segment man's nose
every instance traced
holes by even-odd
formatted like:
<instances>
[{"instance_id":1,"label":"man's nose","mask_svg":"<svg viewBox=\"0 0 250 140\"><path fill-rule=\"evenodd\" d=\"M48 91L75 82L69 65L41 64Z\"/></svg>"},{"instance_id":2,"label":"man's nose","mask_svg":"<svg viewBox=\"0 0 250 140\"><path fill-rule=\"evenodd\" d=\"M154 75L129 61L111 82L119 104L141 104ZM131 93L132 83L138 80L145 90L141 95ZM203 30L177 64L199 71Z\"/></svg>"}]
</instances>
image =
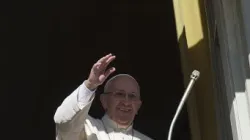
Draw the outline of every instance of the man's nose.
<instances>
[{"instance_id":1,"label":"man's nose","mask_svg":"<svg viewBox=\"0 0 250 140\"><path fill-rule=\"evenodd\" d=\"M129 100L124 100L123 103L125 106L129 106L131 104Z\"/></svg>"},{"instance_id":2,"label":"man's nose","mask_svg":"<svg viewBox=\"0 0 250 140\"><path fill-rule=\"evenodd\" d=\"M123 97L123 101L124 105L129 105L131 102L131 100L130 100L128 95L126 95L124 99Z\"/></svg>"}]
</instances>

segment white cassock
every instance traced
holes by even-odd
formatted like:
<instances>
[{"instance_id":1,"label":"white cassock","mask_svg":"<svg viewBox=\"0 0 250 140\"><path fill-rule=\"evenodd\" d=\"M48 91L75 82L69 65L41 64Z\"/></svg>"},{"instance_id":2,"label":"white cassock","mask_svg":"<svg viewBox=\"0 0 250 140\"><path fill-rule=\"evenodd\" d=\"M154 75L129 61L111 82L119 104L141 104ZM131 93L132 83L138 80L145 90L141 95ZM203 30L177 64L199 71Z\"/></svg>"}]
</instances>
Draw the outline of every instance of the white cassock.
<instances>
[{"instance_id":1,"label":"white cassock","mask_svg":"<svg viewBox=\"0 0 250 140\"><path fill-rule=\"evenodd\" d=\"M56 124L56 140L152 140L152 139L134 129L132 125L125 129L118 126L114 121L110 119L106 113L101 119L96 119L88 115L88 113L95 95L95 91L91 91L86 87L84 83L83 83L72 93L66 98L64 100L60 106L58 107L54 116L54 120Z\"/></svg>"}]
</instances>

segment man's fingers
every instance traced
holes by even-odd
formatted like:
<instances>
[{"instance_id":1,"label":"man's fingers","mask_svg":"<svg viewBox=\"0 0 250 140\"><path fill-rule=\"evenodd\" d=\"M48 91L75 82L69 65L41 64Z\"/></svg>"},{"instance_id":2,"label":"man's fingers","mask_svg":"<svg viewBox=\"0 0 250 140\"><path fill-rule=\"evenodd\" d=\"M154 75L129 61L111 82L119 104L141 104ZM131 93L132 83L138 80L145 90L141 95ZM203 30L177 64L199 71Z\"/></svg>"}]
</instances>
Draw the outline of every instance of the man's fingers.
<instances>
[{"instance_id":1,"label":"man's fingers","mask_svg":"<svg viewBox=\"0 0 250 140\"><path fill-rule=\"evenodd\" d=\"M93 70L96 71L100 70L101 63L98 62L93 65Z\"/></svg>"},{"instance_id":2,"label":"man's fingers","mask_svg":"<svg viewBox=\"0 0 250 140\"><path fill-rule=\"evenodd\" d=\"M98 60L98 63L102 63L106 61L108 58L112 56L111 52L110 54L107 55Z\"/></svg>"},{"instance_id":3,"label":"man's fingers","mask_svg":"<svg viewBox=\"0 0 250 140\"><path fill-rule=\"evenodd\" d=\"M104 75L105 75L106 78L116 70L113 66L112 68L110 68L106 71Z\"/></svg>"},{"instance_id":4,"label":"man's fingers","mask_svg":"<svg viewBox=\"0 0 250 140\"><path fill-rule=\"evenodd\" d=\"M115 68L113 67L111 68L109 68L104 74L100 75L99 80L103 82L107 79L109 75L115 71Z\"/></svg>"},{"instance_id":5,"label":"man's fingers","mask_svg":"<svg viewBox=\"0 0 250 140\"><path fill-rule=\"evenodd\" d=\"M112 56L108 57L108 59L104 62L102 63L100 67L102 68L100 69L106 69L106 68L115 58L115 56Z\"/></svg>"},{"instance_id":6,"label":"man's fingers","mask_svg":"<svg viewBox=\"0 0 250 140\"><path fill-rule=\"evenodd\" d=\"M106 62L106 66L107 65L111 62L116 58L116 56L112 56L108 58Z\"/></svg>"},{"instance_id":7,"label":"man's fingers","mask_svg":"<svg viewBox=\"0 0 250 140\"><path fill-rule=\"evenodd\" d=\"M97 63L94 64L92 70L93 68L93 72L96 73L102 72L100 74L102 73L104 77L102 78L105 78L107 74L108 75L109 75L116 69L112 68L106 71L105 69L107 68L108 64L114 60L115 58L116 57L111 54L109 54L105 56L98 60Z\"/></svg>"}]
</instances>

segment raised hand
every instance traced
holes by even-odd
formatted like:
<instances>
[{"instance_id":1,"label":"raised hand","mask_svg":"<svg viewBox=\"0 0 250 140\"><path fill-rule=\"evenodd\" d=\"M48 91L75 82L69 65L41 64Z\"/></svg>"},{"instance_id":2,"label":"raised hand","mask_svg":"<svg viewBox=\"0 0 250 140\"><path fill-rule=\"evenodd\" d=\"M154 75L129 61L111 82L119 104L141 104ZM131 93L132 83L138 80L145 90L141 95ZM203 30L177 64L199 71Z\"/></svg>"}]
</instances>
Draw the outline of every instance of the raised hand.
<instances>
[{"instance_id":1,"label":"raised hand","mask_svg":"<svg viewBox=\"0 0 250 140\"><path fill-rule=\"evenodd\" d=\"M107 66L115 59L115 56L111 54L109 54L99 59L93 66L90 73L88 78L85 82L86 86L90 89L92 90L96 88L100 85L104 83L108 76L116 70L114 69L116 68L112 67L107 70Z\"/></svg>"}]
</instances>

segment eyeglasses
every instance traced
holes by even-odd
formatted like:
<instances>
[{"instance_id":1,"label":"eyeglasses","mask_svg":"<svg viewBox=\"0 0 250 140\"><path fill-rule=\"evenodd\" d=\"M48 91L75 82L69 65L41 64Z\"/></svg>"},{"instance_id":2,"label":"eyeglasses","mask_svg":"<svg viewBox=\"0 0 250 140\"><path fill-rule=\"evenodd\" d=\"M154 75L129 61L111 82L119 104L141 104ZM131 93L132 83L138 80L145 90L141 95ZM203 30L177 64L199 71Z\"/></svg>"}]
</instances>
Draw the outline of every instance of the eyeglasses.
<instances>
[{"instance_id":1,"label":"eyeglasses","mask_svg":"<svg viewBox=\"0 0 250 140\"><path fill-rule=\"evenodd\" d=\"M106 92L106 94L110 94L117 99L122 100L126 99L127 97L127 99L132 101L136 101L140 99L139 96L138 96L134 93L128 93L121 91L117 91L115 92Z\"/></svg>"}]
</instances>

